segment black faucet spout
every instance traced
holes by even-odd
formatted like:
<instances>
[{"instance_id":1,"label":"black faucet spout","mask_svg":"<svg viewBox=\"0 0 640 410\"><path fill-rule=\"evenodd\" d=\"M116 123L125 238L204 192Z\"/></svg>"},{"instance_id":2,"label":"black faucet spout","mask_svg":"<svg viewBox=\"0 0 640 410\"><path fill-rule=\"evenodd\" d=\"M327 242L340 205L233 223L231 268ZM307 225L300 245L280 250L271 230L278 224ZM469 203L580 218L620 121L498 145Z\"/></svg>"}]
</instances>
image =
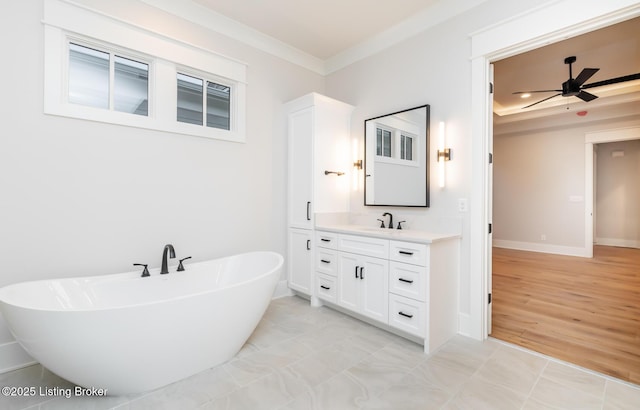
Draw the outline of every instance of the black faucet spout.
<instances>
[{"instance_id":1,"label":"black faucet spout","mask_svg":"<svg viewBox=\"0 0 640 410\"><path fill-rule=\"evenodd\" d=\"M169 273L168 269L167 256L168 251L169 253L169 257L171 258L175 258L175 251L173 245L169 244L166 244L164 248L163 253L162 264L160 274L167 274Z\"/></svg>"},{"instance_id":2,"label":"black faucet spout","mask_svg":"<svg viewBox=\"0 0 640 410\"><path fill-rule=\"evenodd\" d=\"M391 213L387 212L386 211L383 215L383 217L385 216L389 216L389 222L388 227L389 229L393 229L393 217Z\"/></svg>"}]
</instances>

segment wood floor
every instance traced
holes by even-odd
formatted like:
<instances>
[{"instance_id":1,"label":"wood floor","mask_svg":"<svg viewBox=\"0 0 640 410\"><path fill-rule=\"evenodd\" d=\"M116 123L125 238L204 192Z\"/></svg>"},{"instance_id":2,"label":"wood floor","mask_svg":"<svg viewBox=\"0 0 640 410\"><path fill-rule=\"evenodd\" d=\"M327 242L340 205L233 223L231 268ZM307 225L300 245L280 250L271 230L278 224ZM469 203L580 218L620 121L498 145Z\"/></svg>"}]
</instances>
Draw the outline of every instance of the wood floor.
<instances>
[{"instance_id":1,"label":"wood floor","mask_svg":"<svg viewBox=\"0 0 640 410\"><path fill-rule=\"evenodd\" d=\"M640 249L595 246L594 259L537 253L497 248L493 248L492 336L568 362L640 385Z\"/></svg>"}]
</instances>

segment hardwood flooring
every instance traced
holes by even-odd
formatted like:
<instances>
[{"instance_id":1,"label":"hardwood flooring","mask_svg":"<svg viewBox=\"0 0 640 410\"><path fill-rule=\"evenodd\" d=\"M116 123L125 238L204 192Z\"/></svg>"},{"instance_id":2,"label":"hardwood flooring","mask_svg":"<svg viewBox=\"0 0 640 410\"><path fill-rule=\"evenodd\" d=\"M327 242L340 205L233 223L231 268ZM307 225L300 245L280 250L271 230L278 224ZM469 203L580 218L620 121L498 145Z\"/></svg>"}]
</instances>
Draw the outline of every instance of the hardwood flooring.
<instances>
[{"instance_id":1,"label":"hardwood flooring","mask_svg":"<svg viewBox=\"0 0 640 410\"><path fill-rule=\"evenodd\" d=\"M493 248L492 308L492 336L562 360L640 385L640 249L595 246L593 259Z\"/></svg>"}]
</instances>

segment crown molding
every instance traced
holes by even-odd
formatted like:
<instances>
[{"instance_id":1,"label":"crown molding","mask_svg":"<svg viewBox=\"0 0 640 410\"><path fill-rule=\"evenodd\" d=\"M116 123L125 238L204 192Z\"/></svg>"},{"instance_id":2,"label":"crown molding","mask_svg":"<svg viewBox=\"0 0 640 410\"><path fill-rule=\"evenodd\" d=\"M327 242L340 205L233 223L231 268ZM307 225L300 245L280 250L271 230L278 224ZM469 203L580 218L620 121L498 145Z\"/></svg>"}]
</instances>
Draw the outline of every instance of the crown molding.
<instances>
[{"instance_id":1,"label":"crown molding","mask_svg":"<svg viewBox=\"0 0 640 410\"><path fill-rule=\"evenodd\" d=\"M462 13L483 3L488 0L441 0L404 21L395 25L373 37L325 60L318 58L252 28L214 11L191 1L155 0L139 0L147 5L157 8L218 33L229 37L322 75L330 74L358 61L368 57L422 32L454 16Z\"/></svg>"}]
</instances>

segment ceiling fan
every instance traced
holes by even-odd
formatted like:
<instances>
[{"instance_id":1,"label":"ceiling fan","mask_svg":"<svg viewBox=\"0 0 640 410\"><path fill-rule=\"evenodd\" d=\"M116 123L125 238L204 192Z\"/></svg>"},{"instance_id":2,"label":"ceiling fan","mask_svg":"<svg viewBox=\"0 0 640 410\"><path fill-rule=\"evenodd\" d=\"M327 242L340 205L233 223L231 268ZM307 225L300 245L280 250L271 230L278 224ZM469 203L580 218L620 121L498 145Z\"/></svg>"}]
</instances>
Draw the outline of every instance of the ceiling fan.
<instances>
[{"instance_id":1,"label":"ceiling fan","mask_svg":"<svg viewBox=\"0 0 640 410\"><path fill-rule=\"evenodd\" d=\"M596 99L597 96L584 90L596 87L640 79L640 73L633 74L625 76L613 78L588 84L583 84L599 70L599 68L586 68L582 70L578 76L574 79L572 73L572 65L576 60L576 56L571 56L564 59L564 63L569 65L569 78L566 82L562 83L562 89L546 90L524 91L515 92L512 94L524 94L535 93L556 92L556 94L526 106L523 109L530 107L561 95L564 97L574 96L579 98L586 102Z\"/></svg>"}]
</instances>

